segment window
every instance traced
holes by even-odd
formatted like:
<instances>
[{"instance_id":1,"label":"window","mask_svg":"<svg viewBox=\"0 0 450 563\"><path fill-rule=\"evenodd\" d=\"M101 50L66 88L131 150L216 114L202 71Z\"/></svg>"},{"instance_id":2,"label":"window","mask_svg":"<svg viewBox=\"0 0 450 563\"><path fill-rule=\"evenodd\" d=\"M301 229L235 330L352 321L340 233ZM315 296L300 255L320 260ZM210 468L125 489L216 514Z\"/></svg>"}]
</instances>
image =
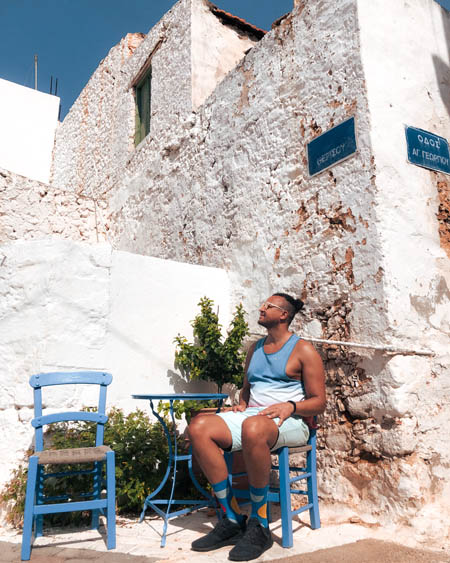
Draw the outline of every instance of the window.
<instances>
[{"instance_id":1,"label":"window","mask_svg":"<svg viewBox=\"0 0 450 563\"><path fill-rule=\"evenodd\" d=\"M152 70L150 65L150 67L144 76L135 87L136 114L135 125L135 147L147 136L150 131L151 92L151 88Z\"/></svg>"}]
</instances>

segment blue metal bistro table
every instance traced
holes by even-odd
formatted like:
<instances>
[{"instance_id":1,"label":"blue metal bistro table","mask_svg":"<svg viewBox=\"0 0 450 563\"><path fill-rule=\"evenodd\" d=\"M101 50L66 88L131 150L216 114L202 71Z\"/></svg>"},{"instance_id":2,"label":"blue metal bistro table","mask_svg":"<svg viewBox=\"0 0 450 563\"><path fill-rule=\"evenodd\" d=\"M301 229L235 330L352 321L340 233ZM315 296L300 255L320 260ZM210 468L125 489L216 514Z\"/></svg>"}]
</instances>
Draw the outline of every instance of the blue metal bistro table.
<instances>
[{"instance_id":1,"label":"blue metal bistro table","mask_svg":"<svg viewBox=\"0 0 450 563\"><path fill-rule=\"evenodd\" d=\"M189 454L178 455L178 449L175 420L173 406L175 400L186 401L201 401L218 400L217 412L219 412L224 399L229 397L225 394L195 393L185 393L181 394L132 394L133 399L143 399L149 401L152 412L162 425L167 439L169 451L169 460L166 472L159 486L145 498L143 509L140 518L141 523L144 518L146 510L150 506L164 521L163 532L161 542L161 547L165 547L168 523L169 519L189 512L196 509L208 506L216 506L213 498L198 482L193 472L192 465L192 445L189 449ZM197 490L204 496L206 500L177 500L173 498L175 487L178 461L187 461L190 477ZM172 421L172 432L170 432L165 421L155 409L153 401L168 400L170 404L170 414ZM170 499L155 499L170 477L172 481ZM186 505L191 506L173 512L169 511L172 505ZM168 505L165 511L161 510L157 505Z\"/></svg>"}]
</instances>

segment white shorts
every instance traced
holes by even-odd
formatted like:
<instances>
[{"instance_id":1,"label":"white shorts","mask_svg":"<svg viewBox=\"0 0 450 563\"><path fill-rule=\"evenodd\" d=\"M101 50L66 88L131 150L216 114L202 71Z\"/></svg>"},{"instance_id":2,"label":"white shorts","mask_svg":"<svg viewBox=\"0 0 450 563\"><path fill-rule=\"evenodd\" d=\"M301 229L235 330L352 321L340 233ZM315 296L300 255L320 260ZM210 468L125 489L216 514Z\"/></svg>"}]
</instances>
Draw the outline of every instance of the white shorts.
<instances>
[{"instance_id":1,"label":"white shorts","mask_svg":"<svg viewBox=\"0 0 450 563\"><path fill-rule=\"evenodd\" d=\"M309 438L309 428L302 418L298 416L291 416L284 421L282 425L278 428L279 432L278 438L272 450L285 446L295 447L305 445ZM238 451L242 449L242 433L241 428L245 419L256 415L267 407L250 407L242 412L234 412L230 411L222 413L217 413L217 416L221 417L227 425L232 435L232 442L231 451ZM278 424L279 419L274 417L273 421Z\"/></svg>"}]
</instances>

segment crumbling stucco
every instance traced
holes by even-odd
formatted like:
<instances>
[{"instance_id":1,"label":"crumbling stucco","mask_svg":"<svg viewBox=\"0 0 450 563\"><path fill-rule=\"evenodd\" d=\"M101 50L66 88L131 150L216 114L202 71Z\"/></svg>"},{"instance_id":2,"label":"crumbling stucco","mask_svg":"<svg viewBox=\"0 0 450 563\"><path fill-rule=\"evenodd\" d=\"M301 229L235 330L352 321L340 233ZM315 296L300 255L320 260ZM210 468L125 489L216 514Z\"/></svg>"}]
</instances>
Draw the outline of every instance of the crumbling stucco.
<instances>
[{"instance_id":1,"label":"crumbling stucco","mask_svg":"<svg viewBox=\"0 0 450 563\"><path fill-rule=\"evenodd\" d=\"M439 224L439 235L441 247L445 250L446 254L450 259L450 184L448 178L441 174L437 174L437 188L439 200L439 206L437 216Z\"/></svg>"},{"instance_id":2,"label":"crumbling stucco","mask_svg":"<svg viewBox=\"0 0 450 563\"><path fill-rule=\"evenodd\" d=\"M61 189L0 169L0 244L17 240L27 240L43 238L50 235L68 239L95 242L105 240L105 232L102 218L105 214L106 206L105 201L92 199L85 195Z\"/></svg>"},{"instance_id":3,"label":"crumbling stucco","mask_svg":"<svg viewBox=\"0 0 450 563\"><path fill-rule=\"evenodd\" d=\"M391 355L378 351L364 352L334 345L319 345L326 366L329 403L319 431L320 486L322 501L335 510L336 520L356 516L369 524L409 523L435 537L443 537L449 515L445 496L449 490L448 403L449 266L444 232L448 217L446 177L408 164L405 155L404 123L439 132L450 126L431 61L431 48L445 57L445 32L449 15L432 0L377 1L352 0L330 3L303 0L248 52L238 65L224 77L204 103L193 112L190 28L196 7L203 9L202 0L180 0L125 61L127 39L113 49L102 63L58 131L54 163L54 184L108 199L105 227L116 247L136 253L227 269L232 280L233 302L243 301L254 331L259 301L277 289L301 295L308 305L292 329L319 337L430 350L430 357ZM313 178L308 177L306 143L353 114L356 119L358 149L356 155ZM134 105L131 84L153 52L154 62L151 134L135 149L134 144ZM400 37L396 21L407 20Z\"/></svg>"}]
</instances>

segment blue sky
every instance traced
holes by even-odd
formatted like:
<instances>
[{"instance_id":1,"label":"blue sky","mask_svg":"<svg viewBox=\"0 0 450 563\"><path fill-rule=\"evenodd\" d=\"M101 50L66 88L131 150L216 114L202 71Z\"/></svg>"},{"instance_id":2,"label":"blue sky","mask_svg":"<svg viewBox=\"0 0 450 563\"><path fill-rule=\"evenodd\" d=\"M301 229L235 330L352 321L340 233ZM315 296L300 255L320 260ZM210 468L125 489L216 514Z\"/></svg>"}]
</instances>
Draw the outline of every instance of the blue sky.
<instances>
[{"instance_id":1,"label":"blue sky","mask_svg":"<svg viewBox=\"0 0 450 563\"><path fill-rule=\"evenodd\" d=\"M34 89L34 55L38 54L38 89L48 93L50 89L50 78L58 79L58 95L61 99L61 118L62 120L98 65L112 47L116 44L129 32L146 32L175 4L175 0L0 0L0 77ZM260 28L269 29L273 21L293 8L293 0L215 0L218 7L245 19Z\"/></svg>"}]
</instances>

